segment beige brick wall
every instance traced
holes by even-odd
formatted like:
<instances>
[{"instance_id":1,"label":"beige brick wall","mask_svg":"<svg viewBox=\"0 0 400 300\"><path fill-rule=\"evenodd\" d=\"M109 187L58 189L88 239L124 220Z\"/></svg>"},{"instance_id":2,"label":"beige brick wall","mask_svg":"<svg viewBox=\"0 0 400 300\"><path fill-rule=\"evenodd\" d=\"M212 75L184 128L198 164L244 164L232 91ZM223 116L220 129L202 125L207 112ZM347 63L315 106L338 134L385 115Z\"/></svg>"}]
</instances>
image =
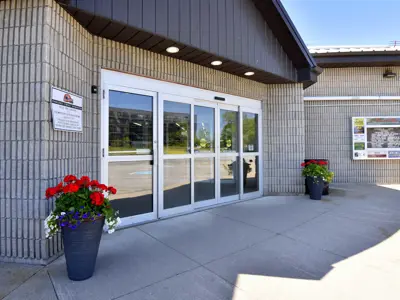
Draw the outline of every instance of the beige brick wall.
<instances>
[{"instance_id":1,"label":"beige brick wall","mask_svg":"<svg viewBox=\"0 0 400 300\"><path fill-rule=\"evenodd\" d=\"M304 160L305 154L304 140L305 140L305 126L302 84L292 84L290 85L270 85L267 98L263 103L263 136L264 158L264 194L295 194L304 193L304 181L301 175L300 163Z\"/></svg>"},{"instance_id":2,"label":"beige brick wall","mask_svg":"<svg viewBox=\"0 0 400 300\"><path fill-rule=\"evenodd\" d=\"M1 75L0 90L0 258L21 259L39 259L47 256L47 247L43 239L42 222L48 212L48 202L43 197L47 175L44 166L46 158L46 135L48 131L48 103L42 101L48 96L49 88L43 83L48 76L45 66L45 58L48 53L48 37L44 20L45 10L42 2L36 1L10 1L0 1L0 71Z\"/></svg>"},{"instance_id":3,"label":"beige brick wall","mask_svg":"<svg viewBox=\"0 0 400 300\"><path fill-rule=\"evenodd\" d=\"M387 96L400 96L400 67L391 67L390 69L399 75L394 79L387 79L382 77L387 67L360 67L358 68L325 68L322 74L318 76L318 82L305 90L305 96Z\"/></svg>"},{"instance_id":4,"label":"beige brick wall","mask_svg":"<svg viewBox=\"0 0 400 300\"><path fill-rule=\"evenodd\" d=\"M286 85L267 85L208 68L93 36L84 29L53 0L31 0L21 1L7 0L0 3L0 39L5 46L0 47L2 77L0 95L0 144L7 149L0 154L0 178L1 189L0 200L0 260L36 263L47 263L63 250L59 236L49 241L44 238L43 221L51 209L51 202L44 199L45 188L59 182L65 174L89 175L94 178L100 178L100 95L92 95L90 91L91 85L100 86L100 69L106 68L240 96L263 101L264 193L298 193L303 191L299 165L304 156L304 119L302 86L298 84ZM52 128L50 105L50 93L52 85L83 96L83 133L56 132ZM16 190L17 185L24 187Z\"/></svg>"},{"instance_id":5,"label":"beige brick wall","mask_svg":"<svg viewBox=\"0 0 400 300\"><path fill-rule=\"evenodd\" d=\"M361 183L400 184L400 160L372 160L352 161L352 152L351 117L360 116L400 116L400 97L399 100L379 100L305 101L305 117L306 147L305 154L306 158L325 158L330 160L330 167L336 174L334 181L340 183ZM305 91L305 96L400 96L400 83L399 79L384 79L382 75L387 68L359 68L325 69L323 74L319 76L317 83ZM392 67L393 71L400 75L400 67Z\"/></svg>"}]
</instances>

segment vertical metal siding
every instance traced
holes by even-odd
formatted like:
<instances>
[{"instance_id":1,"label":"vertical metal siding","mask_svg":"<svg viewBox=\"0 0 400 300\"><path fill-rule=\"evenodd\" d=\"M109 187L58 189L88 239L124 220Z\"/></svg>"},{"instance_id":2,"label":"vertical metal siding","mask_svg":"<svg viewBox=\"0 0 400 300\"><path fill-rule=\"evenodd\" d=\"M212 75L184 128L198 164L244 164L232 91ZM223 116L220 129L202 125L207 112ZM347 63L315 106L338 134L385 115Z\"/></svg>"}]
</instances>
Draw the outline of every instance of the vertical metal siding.
<instances>
[{"instance_id":1,"label":"vertical metal siding","mask_svg":"<svg viewBox=\"0 0 400 300\"><path fill-rule=\"evenodd\" d=\"M177 41L229 59L285 77L292 80L296 80L296 71L290 60L267 25L262 16L251 0L121 0L83 0L76 2L70 4L88 12L114 20L122 23L126 23L134 27L158 34Z\"/></svg>"}]
</instances>

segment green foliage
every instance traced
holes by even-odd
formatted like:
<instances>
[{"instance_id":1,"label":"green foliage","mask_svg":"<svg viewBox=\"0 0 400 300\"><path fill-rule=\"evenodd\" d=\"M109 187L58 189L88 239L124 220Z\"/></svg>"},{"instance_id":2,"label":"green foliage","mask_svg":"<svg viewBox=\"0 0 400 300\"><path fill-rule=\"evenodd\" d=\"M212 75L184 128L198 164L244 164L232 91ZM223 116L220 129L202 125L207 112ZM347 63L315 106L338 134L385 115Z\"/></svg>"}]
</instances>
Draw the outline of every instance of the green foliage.
<instances>
[{"instance_id":1,"label":"green foliage","mask_svg":"<svg viewBox=\"0 0 400 300\"><path fill-rule=\"evenodd\" d=\"M109 200L108 195L116 193L116 189L102 184L95 180L90 181L89 177L85 176L79 179L72 175L68 175L64 178L64 182L59 183L56 187L51 187L46 190L46 198L55 198L55 210L45 219L45 226L46 238L55 234L63 227L68 227L75 230L82 222L94 222L101 218L105 219L106 228L110 234L114 232L115 228L121 221L117 218L117 214L112 207Z\"/></svg>"},{"instance_id":2,"label":"green foliage","mask_svg":"<svg viewBox=\"0 0 400 300\"><path fill-rule=\"evenodd\" d=\"M321 178L326 182L330 183L333 180L334 174L333 172L328 170L326 163L327 162L311 160L313 161L311 161L306 163L302 163L301 166L304 167L302 171L302 176L307 177L313 177L314 179Z\"/></svg>"}]
</instances>

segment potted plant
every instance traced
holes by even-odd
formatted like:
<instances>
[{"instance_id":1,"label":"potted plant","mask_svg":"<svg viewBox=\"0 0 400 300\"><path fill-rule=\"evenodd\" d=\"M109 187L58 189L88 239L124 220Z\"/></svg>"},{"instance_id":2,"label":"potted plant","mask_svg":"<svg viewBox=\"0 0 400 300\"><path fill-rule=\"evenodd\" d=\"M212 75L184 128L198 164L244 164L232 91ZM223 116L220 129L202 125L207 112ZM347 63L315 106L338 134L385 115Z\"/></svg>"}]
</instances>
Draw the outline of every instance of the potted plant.
<instances>
[{"instance_id":1,"label":"potted plant","mask_svg":"<svg viewBox=\"0 0 400 300\"><path fill-rule=\"evenodd\" d=\"M57 186L46 189L46 199L55 198L55 208L45 220L44 223L46 237L50 238L56 234L61 230L68 275L71 280L78 281L88 279L93 275L103 228L110 233L114 233L116 226L121 222L116 213L111 206L107 195L116 193L116 189L99 183L97 180L92 180L87 176L83 176L79 179L73 175L68 175Z\"/></svg>"},{"instance_id":2,"label":"potted plant","mask_svg":"<svg viewBox=\"0 0 400 300\"><path fill-rule=\"evenodd\" d=\"M310 194L310 199L317 200L321 200L322 195L325 182L329 183L333 180L334 173L328 170L326 161L320 161L313 160L301 164L302 168L303 166L302 175L306 178L307 184Z\"/></svg>"}]
</instances>

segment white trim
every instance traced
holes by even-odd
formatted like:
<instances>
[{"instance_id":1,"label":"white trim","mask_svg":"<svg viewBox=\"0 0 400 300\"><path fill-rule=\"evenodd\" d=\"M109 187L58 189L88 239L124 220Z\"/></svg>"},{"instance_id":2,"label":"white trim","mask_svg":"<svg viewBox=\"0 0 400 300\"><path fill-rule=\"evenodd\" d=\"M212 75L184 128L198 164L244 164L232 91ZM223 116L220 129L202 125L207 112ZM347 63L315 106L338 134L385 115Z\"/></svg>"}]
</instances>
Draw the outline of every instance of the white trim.
<instances>
[{"instance_id":1,"label":"white trim","mask_svg":"<svg viewBox=\"0 0 400 300\"><path fill-rule=\"evenodd\" d=\"M258 100L236 96L228 94L202 89L175 83L163 81L115 71L102 69L101 74L103 82L119 86L131 87L133 86L138 87L143 90L160 92L172 95L195 99L195 101L204 100L214 103L230 104L245 107L247 108L262 109L262 102ZM222 102L214 99L215 95L226 99Z\"/></svg>"},{"instance_id":2,"label":"white trim","mask_svg":"<svg viewBox=\"0 0 400 300\"><path fill-rule=\"evenodd\" d=\"M314 96L310 97L304 97L304 101L337 101L356 100L400 100L400 96Z\"/></svg>"}]
</instances>

